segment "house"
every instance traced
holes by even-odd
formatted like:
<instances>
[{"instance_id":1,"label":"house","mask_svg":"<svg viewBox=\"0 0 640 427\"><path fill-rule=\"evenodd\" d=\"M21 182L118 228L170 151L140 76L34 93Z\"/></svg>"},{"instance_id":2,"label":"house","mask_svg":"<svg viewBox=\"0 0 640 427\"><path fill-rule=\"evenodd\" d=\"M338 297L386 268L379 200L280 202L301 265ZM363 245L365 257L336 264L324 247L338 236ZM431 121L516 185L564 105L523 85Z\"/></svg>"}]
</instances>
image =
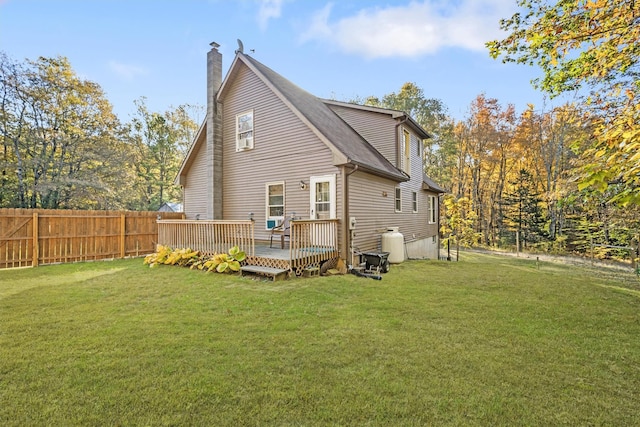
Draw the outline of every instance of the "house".
<instances>
[{"instance_id":1,"label":"house","mask_svg":"<svg viewBox=\"0 0 640 427\"><path fill-rule=\"evenodd\" d=\"M165 202L159 207L158 211L163 212L182 212L183 210L182 203L172 202Z\"/></svg>"},{"instance_id":2,"label":"house","mask_svg":"<svg viewBox=\"0 0 640 427\"><path fill-rule=\"evenodd\" d=\"M380 251L381 235L390 227L397 227L404 237L406 256L413 258L437 258L439 221L438 196L445 191L423 173L423 141L430 135L405 112L317 98L239 49L226 76L222 77L222 55L214 42L207 58L207 118L200 128L175 180L183 187L183 206L187 220L253 220L256 243L270 241L273 227L288 217L311 220L334 220L337 224L337 244L340 257L352 263L354 251Z\"/></svg>"}]
</instances>

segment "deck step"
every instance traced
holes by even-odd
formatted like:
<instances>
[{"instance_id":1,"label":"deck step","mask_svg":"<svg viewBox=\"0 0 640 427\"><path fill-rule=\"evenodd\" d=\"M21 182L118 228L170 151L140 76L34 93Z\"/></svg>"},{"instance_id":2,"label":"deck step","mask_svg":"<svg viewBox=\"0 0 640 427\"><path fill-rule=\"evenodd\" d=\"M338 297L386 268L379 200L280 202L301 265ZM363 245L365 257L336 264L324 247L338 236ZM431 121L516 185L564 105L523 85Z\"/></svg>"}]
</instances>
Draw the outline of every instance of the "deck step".
<instances>
[{"instance_id":1,"label":"deck step","mask_svg":"<svg viewBox=\"0 0 640 427\"><path fill-rule=\"evenodd\" d=\"M274 282L278 280L286 279L289 274L289 270L270 267L257 266L253 265L246 265L241 267L241 275L244 276L248 273L270 277Z\"/></svg>"}]
</instances>

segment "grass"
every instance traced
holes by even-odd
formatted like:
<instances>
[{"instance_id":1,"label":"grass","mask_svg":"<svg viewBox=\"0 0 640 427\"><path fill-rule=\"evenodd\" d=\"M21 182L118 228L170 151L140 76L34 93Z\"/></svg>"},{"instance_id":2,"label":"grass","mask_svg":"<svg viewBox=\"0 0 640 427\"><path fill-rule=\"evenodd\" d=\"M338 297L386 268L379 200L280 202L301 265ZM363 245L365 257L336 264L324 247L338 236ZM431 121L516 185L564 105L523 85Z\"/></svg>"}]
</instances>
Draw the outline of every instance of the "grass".
<instances>
[{"instance_id":1,"label":"grass","mask_svg":"<svg viewBox=\"0 0 640 427\"><path fill-rule=\"evenodd\" d=\"M348 276L292 280L274 283L163 266L149 270L140 259L63 265L0 272L0 425L24 425L604 425L640 425L640 296L636 279L620 280L602 277L574 267L531 261L465 253L460 263L413 261L396 266L379 281Z\"/></svg>"}]
</instances>

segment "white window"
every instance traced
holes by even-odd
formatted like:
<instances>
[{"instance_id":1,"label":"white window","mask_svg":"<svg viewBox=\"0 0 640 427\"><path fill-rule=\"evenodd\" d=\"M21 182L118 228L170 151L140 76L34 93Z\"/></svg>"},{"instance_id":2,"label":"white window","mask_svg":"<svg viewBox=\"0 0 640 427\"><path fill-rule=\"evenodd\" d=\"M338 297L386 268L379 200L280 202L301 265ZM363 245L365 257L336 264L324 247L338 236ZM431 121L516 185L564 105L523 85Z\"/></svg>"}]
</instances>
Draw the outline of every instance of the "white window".
<instances>
[{"instance_id":1,"label":"white window","mask_svg":"<svg viewBox=\"0 0 640 427\"><path fill-rule=\"evenodd\" d=\"M431 224L436 223L437 219L437 198L431 195L427 197L429 202L428 211L428 222Z\"/></svg>"},{"instance_id":2,"label":"white window","mask_svg":"<svg viewBox=\"0 0 640 427\"><path fill-rule=\"evenodd\" d=\"M405 129L403 129L402 145L401 149L402 153L402 170L410 176L411 170L411 164L410 160L411 156L411 137L409 131Z\"/></svg>"},{"instance_id":3,"label":"white window","mask_svg":"<svg viewBox=\"0 0 640 427\"><path fill-rule=\"evenodd\" d=\"M254 145L253 139L254 133L253 110L236 115L236 151L241 151L253 149Z\"/></svg>"},{"instance_id":4,"label":"white window","mask_svg":"<svg viewBox=\"0 0 640 427\"><path fill-rule=\"evenodd\" d=\"M402 207L401 188L397 187L395 189L395 210L396 212L400 212L402 211Z\"/></svg>"},{"instance_id":5,"label":"white window","mask_svg":"<svg viewBox=\"0 0 640 427\"><path fill-rule=\"evenodd\" d=\"M278 182L274 183L266 183L266 229L271 229L280 223L284 220L284 208L285 204L284 191L284 182Z\"/></svg>"},{"instance_id":6,"label":"white window","mask_svg":"<svg viewBox=\"0 0 640 427\"><path fill-rule=\"evenodd\" d=\"M417 213L418 211L418 193L414 191L413 193L412 191L412 209L413 213Z\"/></svg>"}]
</instances>

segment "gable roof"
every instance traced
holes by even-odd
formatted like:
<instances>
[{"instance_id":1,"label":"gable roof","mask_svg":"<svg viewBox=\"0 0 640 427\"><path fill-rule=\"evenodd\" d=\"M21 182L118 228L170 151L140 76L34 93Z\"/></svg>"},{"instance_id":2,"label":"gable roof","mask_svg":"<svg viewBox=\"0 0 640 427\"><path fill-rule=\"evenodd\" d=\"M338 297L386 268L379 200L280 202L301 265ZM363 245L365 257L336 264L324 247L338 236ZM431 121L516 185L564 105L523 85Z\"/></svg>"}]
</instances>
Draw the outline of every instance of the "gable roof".
<instances>
[{"instance_id":1,"label":"gable roof","mask_svg":"<svg viewBox=\"0 0 640 427\"><path fill-rule=\"evenodd\" d=\"M257 77L261 79L332 151L337 165L346 164L357 165L360 169L398 181L407 181L409 176L397 168L336 114L320 99L297 86L260 62L242 52L238 52L218 93L218 99L222 100L229 85L228 81L232 78L235 67L241 62L251 69Z\"/></svg>"},{"instance_id":2,"label":"gable roof","mask_svg":"<svg viewBox=\"0 0 640 427\"><path fill-rule=\"evenodd\" d=\"M384 114L390 115L392 118L405 120L410 128L415 132L417 136L423 139L428 139L432 137L424 128L407 113L403 111L380 107L374 106L364 105L340 101L323 99L323 102L328 105L333 105L348 108Z\"/></svg>"}]
</instances>

